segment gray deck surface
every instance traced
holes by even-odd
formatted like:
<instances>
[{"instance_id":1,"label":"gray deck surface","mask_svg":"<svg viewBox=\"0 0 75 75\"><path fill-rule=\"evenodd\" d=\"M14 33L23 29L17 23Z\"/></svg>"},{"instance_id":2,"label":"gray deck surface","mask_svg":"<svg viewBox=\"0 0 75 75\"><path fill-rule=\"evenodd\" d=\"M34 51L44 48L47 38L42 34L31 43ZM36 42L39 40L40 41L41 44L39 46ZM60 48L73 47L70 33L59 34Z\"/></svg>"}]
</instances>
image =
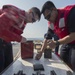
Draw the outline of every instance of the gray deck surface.
<instances>
[{"instance_id":1,"label":"gray deck surface","mask_svg":"<svg viewBox=\"0 0 75 75\"><path fill-rule=\"evenodd\" d=\"M72 73L72 70L64 63L53 53L52 54L52 59L45 59L42 55L42 57L39 61L34 59L35 58L32 59L27 59L23 60L19 57L8 69L6 69L2 75L14 75L14 73L18 73L19 70L23 70L23 74L24 73L27 75L32 75L32 73L36 73L33 69L33 64L38 63L39 63L43 64L45 71L43 71L40 73L47 75L51 75L50 72L52 70L54 70L55 71L57 75L67 75L67 71L71 71ZM35 53L36 55L36 50ZM35 55L33 56L35 57Z\"/></svg>"}]
</instances>

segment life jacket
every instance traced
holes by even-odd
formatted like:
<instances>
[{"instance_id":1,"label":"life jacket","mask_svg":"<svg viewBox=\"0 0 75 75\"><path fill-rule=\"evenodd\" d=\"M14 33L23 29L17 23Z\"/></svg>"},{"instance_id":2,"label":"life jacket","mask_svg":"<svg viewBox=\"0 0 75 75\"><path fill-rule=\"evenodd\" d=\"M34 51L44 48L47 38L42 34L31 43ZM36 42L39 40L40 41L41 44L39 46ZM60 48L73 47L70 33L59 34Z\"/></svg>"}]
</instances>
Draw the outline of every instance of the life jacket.
<instances>
[{"instance_id":1,"label":"life jacket","mask_svg":"<svg viewBox=\"0 0 75 75\"><path fill-rule=\"evenodd\" d=\"M75 7L75 5L71 5L69 6L68 6L62 9L58 9L58 17L55 23L54 24L49 22L48 21L48 26L57 34L59 38L62 38L68 35L69 34L70 34L67 27L67 18L69 14L71 9L74 7ZM74 43L75 43L75 41L71 42Z\"/></svg>"}]
</instances>

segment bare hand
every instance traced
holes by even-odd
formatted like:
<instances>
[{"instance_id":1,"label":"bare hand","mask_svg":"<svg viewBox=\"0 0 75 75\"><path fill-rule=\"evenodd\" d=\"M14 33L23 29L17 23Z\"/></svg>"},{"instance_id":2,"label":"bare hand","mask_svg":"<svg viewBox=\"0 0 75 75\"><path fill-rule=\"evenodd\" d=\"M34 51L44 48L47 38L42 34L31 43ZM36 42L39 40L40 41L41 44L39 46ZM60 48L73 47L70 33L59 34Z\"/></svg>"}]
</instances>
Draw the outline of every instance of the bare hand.
<instances>
[{"instance_id":1,"label":"bare hand","mask_svg":"<svg viewBox=\"0 0 75 75\"><path fill-rule=\"evenodd\" d=\"M47 42L50 48L53 49L57 46L56 45L55 41L52 40L48 40Z\"/></svg>"},{"instance_id":2,"label":"bare hand","mask_svg":"<svg viewBox=\"0 0 75 75\"><path fill-rule=\"evenodd\" d=\"M21 43L25 43L27 41L25 37L22 37Z\"/></svg>"},{"instance_id":3,"label":"bare hand","mask_svg":"<svg viewBox=\"0 0 75 75\"><path fill-rule=\"evenodd\" d=\"M42 52L39 52L35 57L36 60L39 60L41 58L42 54Z\"/></svg>"}]
</instances>

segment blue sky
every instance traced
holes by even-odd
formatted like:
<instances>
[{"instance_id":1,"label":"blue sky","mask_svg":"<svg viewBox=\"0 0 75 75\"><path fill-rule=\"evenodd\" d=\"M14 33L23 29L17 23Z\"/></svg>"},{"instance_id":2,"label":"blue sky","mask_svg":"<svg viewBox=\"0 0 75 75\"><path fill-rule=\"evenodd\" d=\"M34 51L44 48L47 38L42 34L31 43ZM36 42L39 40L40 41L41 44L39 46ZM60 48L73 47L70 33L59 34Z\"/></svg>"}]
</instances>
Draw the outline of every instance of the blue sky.
<instances>
[{"instance_id":1,"label":"blue sky","mask_svg":"<svg viewBox=\"0 0 75 75\"><path fill-rule=\"evenodd\" d=\"M42 17L44 16L42 16L40 21L38 23L38 21L35 23L28 23L25 29L24 28L24 33L22 35L27 38L43 38L44 35L47 31L47 21ZM41 10L43 4L47 1L49 0L0 0L0 8L5 4L11 4L16 6L26 11L28 11L31 7L35 7L35 6L39 8ZM71 6L71 4L75 4L75 0L50 0L53 1L55 5L57 8L61 8L66 6L70 4Z\"/></svg>"}]
</instances>

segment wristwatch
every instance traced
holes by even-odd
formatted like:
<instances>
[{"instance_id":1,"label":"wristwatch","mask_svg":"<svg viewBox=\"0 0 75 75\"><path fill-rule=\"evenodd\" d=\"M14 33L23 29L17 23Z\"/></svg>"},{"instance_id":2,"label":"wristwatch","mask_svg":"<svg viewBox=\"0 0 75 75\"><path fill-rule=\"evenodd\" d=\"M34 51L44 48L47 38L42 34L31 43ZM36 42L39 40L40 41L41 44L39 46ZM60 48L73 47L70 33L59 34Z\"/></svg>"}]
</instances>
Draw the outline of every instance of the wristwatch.
<instances>
[{"instance_id":1,"label":"wristwatch","mask_svg":"<svg viewBox=\"0 0 75 75\"><path fill-rule=\"evenodd\" d=\"M59 40L56 41L56 46L59 46L61 44L57 41Z\"/></svg>"}]
</instances>

